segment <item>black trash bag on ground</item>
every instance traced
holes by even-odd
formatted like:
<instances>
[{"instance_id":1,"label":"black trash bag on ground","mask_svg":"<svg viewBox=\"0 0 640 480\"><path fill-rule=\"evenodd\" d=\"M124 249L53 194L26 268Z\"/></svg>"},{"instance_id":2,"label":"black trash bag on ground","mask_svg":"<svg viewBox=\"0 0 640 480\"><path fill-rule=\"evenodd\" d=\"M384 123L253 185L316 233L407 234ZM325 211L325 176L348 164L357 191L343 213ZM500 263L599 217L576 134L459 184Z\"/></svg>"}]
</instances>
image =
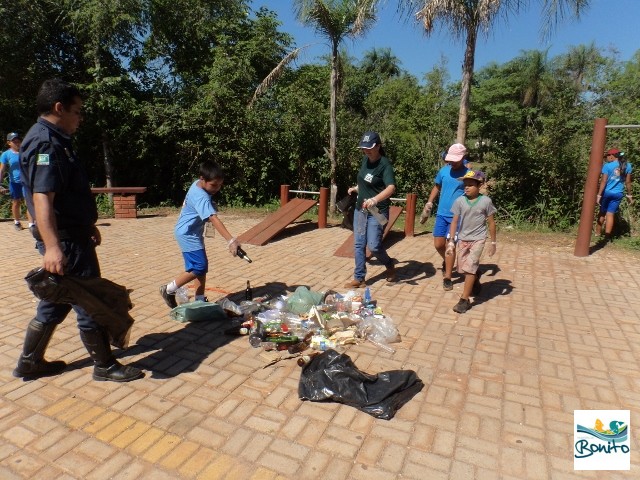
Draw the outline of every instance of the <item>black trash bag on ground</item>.
<instances>
[{"instance_id":1,"label":"black trash bag on ground","mask_svg":"<svg viewBox=\"0 0 640 480\"><path fill-rule=\"evenodd\" d=\"M321 401L333 401L352 406L375 417L388 420L392 418L398 410L425 386L415 372L410 370L399 370L382 372L375 375L367 374L359 370L348 355L339 353L330 349L316 356L303 368L300 379L298 392L300 400Z\"/></svg>"},{"instance_id":2,"label":"black trash bag on ground","mask_svg":"<svg viewBox=\"0 0 640 480\"><path fill-rule=\"evenodd\" d=\"M128 312L132 307L129 292L125 287L100 277L84 277L69 275L56 275L49 272L40 267L30 271L25 278L28 286L36 298L54 303L77 305L81 307L107 332L111 345L120 348L127 348L131 331L134 320Z\"/></svg>"},{"instance_id":3,"label":"black trash bag on ground","mask_svg":"<svg viewBox=\"0 0 640 480\"><path fill-rule=\"evenodd\" d=\"M357 192L352 192L351 194L344 197L338 202L336 204L336 208L342 213L344 217L342 222L341 227L353 230L353 223L356 200L357 200Z\"/></svg>"}]
</instances>

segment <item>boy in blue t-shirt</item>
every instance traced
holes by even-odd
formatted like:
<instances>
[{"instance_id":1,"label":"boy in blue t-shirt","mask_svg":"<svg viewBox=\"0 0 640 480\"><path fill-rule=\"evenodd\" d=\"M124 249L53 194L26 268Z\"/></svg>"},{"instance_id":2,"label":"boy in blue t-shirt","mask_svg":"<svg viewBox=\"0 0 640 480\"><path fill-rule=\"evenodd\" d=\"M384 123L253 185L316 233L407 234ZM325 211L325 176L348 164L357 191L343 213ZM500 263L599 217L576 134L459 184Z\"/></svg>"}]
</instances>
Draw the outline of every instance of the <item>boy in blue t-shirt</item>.
<instances>
[{"instance_id":1,"label":"boy in blue t-shirt","mask_svg":"<svg viewBox=\"0 0 640 480\"><path fill-rule=\"evenodd\" d=\"M183 204L182 209L174 230L175 237L182 252L186 270L169 283L160 287L160 293L167 305L171 308L177 307L175 295L177 289L194 280L196 281L195 300L206 300L204 296L208 263L204 242L204 231L206 223L210 222L220 234L228 243L229 252L236 257L240 244L236 238L232 236L219 218L217 206L211 196L219 191L223 184L224 174L221 168L213 161L203 161L200 166L200 178L193 183L188 191Z\"/></svg>"},{"instance_id":2,"label":"boy in blue t-shirt","mask_svg":"<svg viewBox=\"0 0 640 480\"><path fill-rule=\"evenodd\" d=\"M610 240L613 229L614 219L624 195L625 188L627 193L626 198L632 204L632 165L625 160L624 153L617 149L613 148L606 151L606 160L601 170L601 181L597 196L597 202L600 207L596 227L596 236L602 235L602 226L605 225L605 240Z\"/></svg>"},{"instance_id":3,"label":"boy in blue t-shirt","mask_svg":"<svg viewBox=\"0 0 640 480\"><path fill-rule=\"evenodd\" d=\"M434 202L439 195L439 202L433 231L434 245L443 260L443 289L448 291L453 289L453 284L451 279L455 256L445 256L447 240L452 219L451 207L456 199L464 194L463 184L457 180L464 176L470 169L464 164L467 154L467 148L461 144L454 144L449 148L444 160L448 163L439 170L435 178L435 184L424 207L423 217L429 217Z\"/></svg>"},{"instance_id":4,"label":"boy in blue t-shirt","mask_svg":"<svg viewBox=\"0 0 640 480\"><path fill-rule=\"evenodd\" d=\"M12 200L12 212L14 219L14 228L19 231L23 229L20 221L21 213L21 206L24 201L24 194L20 176L19 150L22 142L22 136L16 132L12 132L7 135L7 143L10 148L0 155L0 182L3 180L5 168L8 172L9 181L8 183L10 196ZM34 225L29 213L27 210L27 216L30 228ZM6 189L0 185L0 192L5 193Z\"/></svg>"}]
</instances>

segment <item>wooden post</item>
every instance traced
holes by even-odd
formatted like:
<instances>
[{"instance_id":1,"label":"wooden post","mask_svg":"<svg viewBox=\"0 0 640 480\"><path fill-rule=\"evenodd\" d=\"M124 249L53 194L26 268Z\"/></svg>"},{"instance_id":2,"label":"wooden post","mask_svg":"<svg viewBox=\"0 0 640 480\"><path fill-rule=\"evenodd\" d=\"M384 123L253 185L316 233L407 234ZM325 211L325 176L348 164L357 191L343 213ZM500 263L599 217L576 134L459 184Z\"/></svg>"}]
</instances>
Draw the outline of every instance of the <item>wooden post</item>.
<instances>
[{"instance_id":1,"label":"wooden post","mask_svg":"<svg viewBox=\"0 0 640 480\"><path fill-rule=\"evenodd\" d=\"M319 203L318 210L318 228L326 228L327 222L327 216L329 193L329 188L325 187L320 187Z\"/></svg>"},{"instance_id":2,"label":"wooden post","mask_svg":"<svg viewBox=\"0 0 640 480\"><path fill-rule=\"evenodd\" d=\"M405 227L405 237L413 237L414 235L415 218L416 210L417 198L417 194L413 193L408 193L406 199Z\"/></svg>"},{"instance_id":3,"label":"wooden post","mask_svg":"<svg viewBox=\"0 0 640 480\"><path fill-rule=\"evenodd\" d=\"M289 191L290 185L281 185L280 194L280 202L282 208L287 202L288 204L289 196Z\"/></svg>"},{"instance_id":4,"label":"wooden post","mask_svg":"<svg viewBox=\"0 0 640 480\"><path fill-rule=\"evenodd\" d=\"M583 257L588 256L592 229L594 220L594 213L599 179L602 167L603 157L606 141L606 132L607 118L596 118L594 124L589 165L585 182L584 193L581 213L574 252L574 256Z\"/></svg>"}]
</instances>

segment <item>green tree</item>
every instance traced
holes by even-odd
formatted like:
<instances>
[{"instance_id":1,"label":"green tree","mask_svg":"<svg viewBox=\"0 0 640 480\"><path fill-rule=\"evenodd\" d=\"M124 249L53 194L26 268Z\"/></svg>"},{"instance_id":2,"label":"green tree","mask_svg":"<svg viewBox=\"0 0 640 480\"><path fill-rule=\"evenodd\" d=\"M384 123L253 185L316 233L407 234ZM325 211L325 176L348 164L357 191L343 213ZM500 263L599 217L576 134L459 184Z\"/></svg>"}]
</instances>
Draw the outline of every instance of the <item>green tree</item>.
<instances>
[{"instance_id":1,"label":"green tree","mask_svg":"<svg viewBox=\"0 0 640 480\"><path fill-rule=\"evenodd\" d=\"M354 37L363 33L375 22L374 7L376 0L294 0L294 8L297 18L307 25L314 27L318 33L329 40L331 50L330 103L330 125L329 150L331 190L330 201L330 211L335 212L335 207L337 191L336 177L337 163L337 102L338 92L341 81L339 67L339 45L346 37Z\"/></svg>"},{"instance_id":2,"label":"green tree","mask_svg":"<svg viewBox=\"0 0 640 480\"><path fill-rule=\"evenodd\" d=\"M137 110L131 94L135 88L128 76L123 60L134 58L140 47L139 37L143 32L142 17L144 4L139 0L119 0L115 2L105 2L101 0L88 0L81 2L74 0L57 0L48 2L60 9L60 21L65 30L76 38L87 65L87 72L74 80L85 92L90 94L85 106L87 114L99 129L101 152L104 168L106 187L114 186L113 142L115 131L120 129L120 119L127 115L134 115Z\"/></svg>"},{"instance_id":3,"label":"green tree","mask_svg":"<svg viewBox=\"0 0 640 480\"><path fill-rule=\"evenodd\" d=\"M489 35L497 22L502 17L506 18L510 15L518 13L531 3L531 0L401 0L401 5L411 11L417 8L416 18L423 24L426 32L429 36L440 23L458 39L464 39L465 48L462 72L460 103L458 121L457 142L464 143L466 139L469 117L470 96L473 79L476 46L479 34ZM541 0L543 4L547 25L562 16L566 8L570 7L576 15L589 4L589 0Z\"/></svg>"}]
</instances>

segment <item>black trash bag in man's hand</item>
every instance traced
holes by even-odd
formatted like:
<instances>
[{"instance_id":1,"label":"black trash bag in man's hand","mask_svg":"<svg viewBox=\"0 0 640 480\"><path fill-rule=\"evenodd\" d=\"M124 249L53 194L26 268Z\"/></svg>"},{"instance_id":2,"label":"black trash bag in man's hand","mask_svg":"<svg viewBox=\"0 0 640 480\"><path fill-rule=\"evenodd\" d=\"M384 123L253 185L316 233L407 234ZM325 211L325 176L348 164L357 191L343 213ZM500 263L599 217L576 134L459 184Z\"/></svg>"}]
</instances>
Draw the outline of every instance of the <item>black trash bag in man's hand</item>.
<instances>
[{"instance_id":1,"label":"black trash bag in man's hand","mask_svg":"<svg viewBox=\"0 0 640 480\"><path fill-rule=\"evenodd\" d=\"M68 275L55 275L41 268L32 269L25 277L28 286L36 298L54 303L77 305L81 307L101 326L106 330L111 344L116 347L123 348L128 346L131 330L134 320L129 313L132 306L128 290L124 287L101 277L83 277Z\"/></svg>"},{"instance_id":2,"label":"black trash bag in man's hand","mask_svg":"<svg viewBox=\"0 0 640 480\"><path fill-rule=\"evenodd\" d=\"M425 386L415 372L410 370L399 370L382 372L375 375L367 374L359 370L348 355L339 353L334 350L328 350L316 356L303 368L300 379L298 393L300 399L314 401L333 401L352 406L375 417L388 420L392 418L398 410Z\"/></svg>"}]
</instances>

